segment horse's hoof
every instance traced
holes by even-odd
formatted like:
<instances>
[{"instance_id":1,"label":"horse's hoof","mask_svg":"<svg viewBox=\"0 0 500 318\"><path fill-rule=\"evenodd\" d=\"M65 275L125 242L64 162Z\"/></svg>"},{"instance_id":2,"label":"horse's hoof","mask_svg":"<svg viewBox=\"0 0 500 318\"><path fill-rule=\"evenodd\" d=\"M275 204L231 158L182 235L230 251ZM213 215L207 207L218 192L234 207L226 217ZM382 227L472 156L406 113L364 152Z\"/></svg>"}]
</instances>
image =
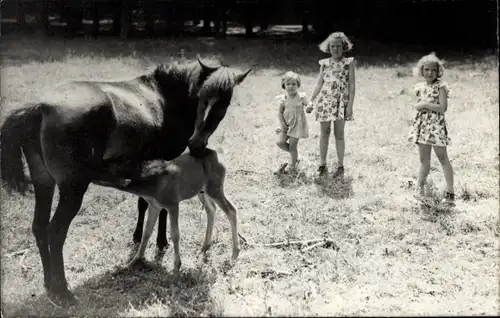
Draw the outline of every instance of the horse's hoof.
<instances>
[{"instance_id":1,"label":"horse's hoof","mask_svg":"<svg viewBox=\"0 0 500 318\"><path fill-rule=\"evenodd\" d=\"M155 256L155 262L158 264L162 262L164 255L165 257L166 251L167 250L162 250L158 249Z\"/></svg>"},{"instance_id":2,"label":"horse's hoof","mask_svg":"<svg viewBox=\"0 0 500 318\"><path fill-rule=\"evenodd\" d=\"M204 254L210 249L211 245L205 245L207 246L203 246L201 249L201 253Z\"/></svg>"},{"instance_id":3,"label":"horse's hoof","mask_svg":"<svg viewBox=\"0 0 500 318\"><path fill-rule=\"evenodd\" d=\"M165 242L157 242L157 249L160 250L164 251L168 250L169 246L169 244L166 240Z\"/></svg>"},{"instance_id":4,"label":"horse's hoof","mask_svg":"<svg viewBox=\"0 0 500 318\"><path fill-rule=\"evenodd\" d=\"M129 269L132 269L141 265L145 263L145 259L143 258L139 258L135 257L125 266Z\"/></svg>"},{"instance_id":5,"label":"horse's hoof","mask_svg":"<svg viewBox=\"0 0 500 318\"><path fill-rule=\"evenodd\" d=\"M49 300L54 306L59 307L66 308L72 306L78 305L79 302L75 295L69 291L60 292L58 293L50 291L48 291L47 295Z\"/></svg>"}]
</instances>

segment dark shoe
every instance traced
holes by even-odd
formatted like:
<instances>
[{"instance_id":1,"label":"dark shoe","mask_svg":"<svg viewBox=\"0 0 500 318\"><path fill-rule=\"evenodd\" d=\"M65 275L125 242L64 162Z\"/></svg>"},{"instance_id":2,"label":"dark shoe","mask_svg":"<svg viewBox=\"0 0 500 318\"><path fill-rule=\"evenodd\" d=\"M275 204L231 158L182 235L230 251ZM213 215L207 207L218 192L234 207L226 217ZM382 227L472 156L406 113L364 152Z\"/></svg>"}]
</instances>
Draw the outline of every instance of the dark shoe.
<instances>
[{"instance_id":1,"label":"dark shoe","mask_svg":"<svg viewBox=\"0 0 500 318\"><path fill-rule=\"evenodd\" d=\"M442 201L442 203L450 206L455 206L455 197L454 193L452 193L448 191L447 190Z\"/></svg>"},{"instance_id":2,"label":"dark shoe","mask_svg":"<svg viewBox=\"0 0 500 318\"><path fill-rule=\"evenodd\" d=\"M275 175L279 175L284 173L285 171L285 169L288 165L288 163L283 163L276 172L274 172Z\"/></svg>"},{"instance_id":3,"label":"dark shoe","mask_svg":"<svg viewBox=\"0 0 500 318\"><path fill-rule=\"evenodd\" d=\"M344 168L343 166L339 166L339 168L338 166L335 172L334 171L333 178L335 178L340 177L344 175Z\"/></svg>"},{"instance_id":4,"label":"dark shoe","mask_svg":"<svg viewBox=\"0 0 500 318\"><path fill-rule=\"evenodd\" d=\"M326 165L320 165L318 168L318 176L321 176L319 177L326 175L326 174L328 170Z\"/></svg>"}]
</instances>

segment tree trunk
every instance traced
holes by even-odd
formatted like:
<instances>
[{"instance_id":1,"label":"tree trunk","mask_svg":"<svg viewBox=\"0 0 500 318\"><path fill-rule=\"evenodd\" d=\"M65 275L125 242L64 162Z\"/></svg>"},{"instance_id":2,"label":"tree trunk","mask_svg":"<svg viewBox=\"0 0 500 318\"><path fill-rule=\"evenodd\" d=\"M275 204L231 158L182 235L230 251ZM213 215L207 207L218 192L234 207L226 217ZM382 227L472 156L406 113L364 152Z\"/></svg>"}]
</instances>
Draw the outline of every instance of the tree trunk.
<instances>
[{"instance_id":1,"label":"tree trunk","mask_svg":"<svg viewBox=\"0 0 500 318\"><path fill-rule=\"evenodd\" d=\"M119 36L121 31L121 17L122 5L121 0L115 0L114 2L113 19L113 23L112 32L114 36Z\"/></svg>"},{"instance_id":2,"label":"tree trunk","mask_svg":"<svg viewBox=\"0 0 500 318\"><path fill-rule=\"evenodd\" d=\"M48 20L48 5L47 0L39 0L38 3L37 26L38 24L37 33L44 35L48 34L49 21Z\"/></svg>"},{"instance_id":3,"label":"tree trunk","mask_svg":"<svg viewBox=\"0 0 500 318\"><path fill-rule=\"evenodd\" d=\"M152 36L154 33L154 5L151 0L150 0L145 2L144 6L145 20L145 28L147 36Z\"/></svg>"},{"instance_id":4,"label":"tree trunk","mask_svg":"<svg viewBox=\"0 0 500 318\"><path fill-rule=\"evenodd\" d=\"M93 21L92 28L92 32L91 32L93 37L96 38L98 37L100 27L99 10L99 4L94 0L92 4L92 15Z\"/></svg>"},{"instance_id":5,"label":"tree trunk","mask_svg":"<svg viewBox=\"0 0 500 318\"><path fill-rule=\"evenodd\" d=\"M25 1L23 0L17 0L16 13L17 22L20 27L23 28L26 26L25 5Z\"/></svg>"},{"instance_id":6,"label":"tree trunk","mask_svg":"<svg viewBox=\"0 0 500 318\"><path fill-rule=\"evenodd\" d=\"M132 15L132 10L131 1L129 0L122 0L121 11L121 31L120 36L123 40L124 39L128 37L131 29Z\"/></svg>"}]
</instances>

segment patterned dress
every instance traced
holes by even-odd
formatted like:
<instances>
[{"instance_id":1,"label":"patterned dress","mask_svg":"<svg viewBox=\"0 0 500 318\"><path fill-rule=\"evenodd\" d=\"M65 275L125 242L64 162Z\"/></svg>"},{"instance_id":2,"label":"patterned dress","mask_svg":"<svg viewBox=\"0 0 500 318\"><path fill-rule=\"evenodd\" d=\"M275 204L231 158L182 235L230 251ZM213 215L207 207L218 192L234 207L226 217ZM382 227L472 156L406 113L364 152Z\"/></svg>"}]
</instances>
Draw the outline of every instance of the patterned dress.
<instances>
[{"instance_id":1,"label":"patterned dress","mask_svg":"<svg viewBox=\"0 0 500 318\"><path fill-rule=\"evenodd\" d=\"M290 137L297 138L301 139L309 137L309 130L307 121L304 109L308 102L305 92L298 92L298 99L291 100L287 100L286 94L278 95L277 98L279 102L280 107L283 106L284 108L283 116L288 129L285 133Z\"/></svg>"},{"instance_id":2,"label":"patterned dress","mask_svg":"<svg viewBox=\"0 0 500 318\"><path fill-rule=\"evenodd\" d=\"M319 63L323 71L323 85L318 96L315 106L315 115L316 121L324 122L328 121L343 120L349 121L354 119L351 117L346 117L345 114L349 99L348 83L349 81L349 66L355 59L351 57L347 58L343 57L340 61L335 61L331 58L321 59Z\"/></svg>"},{"instance_id":3,"label":"patterned dress","mask_svg":"<svg viewBox=\"0 0 500 318\"><path fill-rule=\"evenodd\" d=\"M418 110L410 129L408 140L418 144L424 144L436 146L445 146L450 145L451 142L449 137L444 114L432 110L422 109L423 110ZM434 83L429 85L425 82L422 82L415 85L414 92L417 97L417 102L426 102L439 104L439 91L442 86L444 88L448 98L450 95L450 91L448 84L438 79Z\"/></svg>"}]
</instances>

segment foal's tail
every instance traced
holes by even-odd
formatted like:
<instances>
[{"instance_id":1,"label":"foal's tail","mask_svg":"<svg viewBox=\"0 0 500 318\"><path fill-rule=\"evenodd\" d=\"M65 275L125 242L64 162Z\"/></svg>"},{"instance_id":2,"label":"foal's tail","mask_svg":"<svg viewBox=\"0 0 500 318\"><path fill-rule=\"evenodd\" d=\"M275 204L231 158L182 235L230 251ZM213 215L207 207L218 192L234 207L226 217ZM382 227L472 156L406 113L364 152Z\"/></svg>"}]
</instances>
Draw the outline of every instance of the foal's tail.
<instances>
[{"instance_id":1,"label":"foal's tail","mask_svg":"<svg viewBox=\"0 0 500 318\"><path fill-rule=\"evenodd\" d=\"M28 180L24 173L24 168L22 158L22 148L25 147L27 142L35 141L39 134L42 115L40 104L36 104L25 108L16 109L6 116L5 120L0 130L0 168L2 183L5 183L10 190L14 190L24 194L28 186Z\"/></svg>"}]
</instances>

